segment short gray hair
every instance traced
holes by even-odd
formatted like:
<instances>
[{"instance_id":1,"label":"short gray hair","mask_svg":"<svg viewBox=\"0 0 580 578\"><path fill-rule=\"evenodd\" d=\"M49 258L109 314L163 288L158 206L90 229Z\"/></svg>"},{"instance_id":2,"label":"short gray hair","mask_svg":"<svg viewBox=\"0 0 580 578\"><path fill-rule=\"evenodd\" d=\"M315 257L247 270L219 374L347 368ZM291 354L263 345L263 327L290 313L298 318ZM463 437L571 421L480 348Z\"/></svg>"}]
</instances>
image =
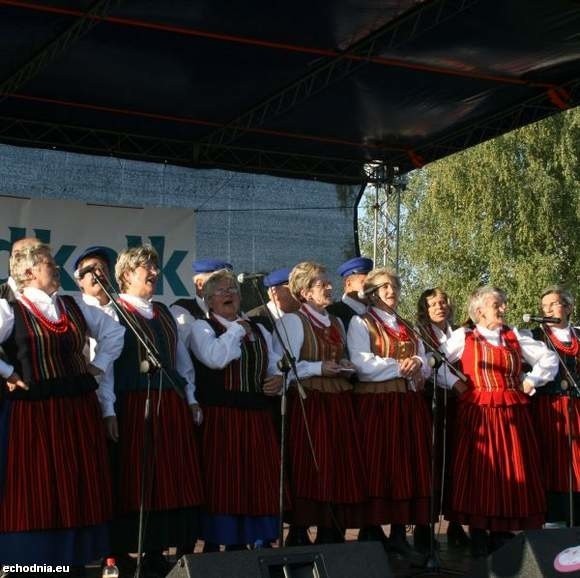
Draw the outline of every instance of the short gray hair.
<instances>
[{"instance_id":1,"label":"short gray hair","mask_svg":"<svg viewBox=\"0 0 580 578\"><path fill-rule=\"evenodd\" d=\"M477 309L483 306L484 303L488 297L492 296L500 298L504 305L507 301L507 295L502 289L492 286L481 286L470 294L468 305L468 313L471 320L475 323L477 323Z\"/></svg>"},{"instance_id":2,"label":"short gray hair","mask_svg":"<svg viewBox=\"0 0 580 578\"><path fill-rule=\"evenodd\" d=\"M303 302L304 300L301 295L301 290L306 290L311 288L317 277L326 273L326 268L321 264L311 261L305 261L297 264L290 273L289 278L289 289L292 294L299 302Z\"/></svg>"},{"instance_id":3,"label":"short gray hair","mask_svg":"<svg viewBox=\"0 0 580 578\"><path fill-rule=\"evenodd\" d=\"M209 299L213 296L219 284L226 279L232 282L232 283L240 293L240 286L234 273L228 269L221 269L214 272L208 277L203 286L202 292L204 301L208 303Z\"/></svg>"},{"instance_id":4,"label":"short gray hair","mask_svg":"<svg viewBox=\"0 0 580 578\"><path fill-rule=\"evenodd\" d=\"M115 266L115 276L121 292L127 290L126 282L124 278L125 273L134 271L140 266L152 263L158 268L159 259L156 250L150 245L144 245L127 248L119 253Z\"/></svg>"},{"instance_id":5,"label":"short gray hair","mask_svg":"<svg viewBox=\"0 0 580 578\"><path fill-rule=\"evenodd\" d=\"M40 242L36 243L17 250L10 256L10 273L16 284L18 290L21 291L27 284L29 280L28 271L42 262L47 255L52 257L50 246Z\"/></svg>"},{"instance_id":6,"label":"short gray hair","mask_svg":"<svg viewBox=\"0 0 580 578\"><path fill-rule=\"evenodd\" d=\"M561 285L555 284L545 288L540 297L540 306L541 304L541 300L547 295L552 293L557 294L559 298L563 300L565 305L572 307L574 306L574 298L571 292Z\"/></svg>"},{"instance_id":7,"label":"short gray hair","mask_svg":"<svg viewBox=\"0 0 580 578\"><path fill-rule=\"evenodd\" d=\"M401 292L401 282L399 276L392 270L385 267L373 269L367 276L363 284L363 291L373 293L378 290L377 286L381 284L376 281L381 278L386 277L392 285L397 293L397 297L399 297ZM372 289L376 287L377 289Z\"/></svg>"}]
</instances>

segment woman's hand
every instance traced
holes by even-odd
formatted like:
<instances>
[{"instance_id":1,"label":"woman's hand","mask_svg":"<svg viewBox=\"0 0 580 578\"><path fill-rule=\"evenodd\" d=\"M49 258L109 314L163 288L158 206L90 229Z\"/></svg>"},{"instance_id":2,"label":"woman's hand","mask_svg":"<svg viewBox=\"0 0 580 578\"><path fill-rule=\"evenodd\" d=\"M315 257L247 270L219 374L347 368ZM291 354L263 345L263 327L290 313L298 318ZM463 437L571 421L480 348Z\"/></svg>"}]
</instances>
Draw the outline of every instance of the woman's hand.
<instances>
[{"instance_id":1,"label":"woman's hand","mask_svg":"<svg viewBox=\"0 0 580 578\"><path fill-rule=\"evenodd\" d=\"M15 371L6 380L7 386L10 392L14 391L18 388L25 390L29 390L29 387L21 378Z\"/></svg>"},{"instance_id":2,"label":"woman's hand","mask_svg":"<svg viewBox=\"0 0 580 578\"><path fill-rule=\"evenodd\" d=\"M321 370L322 376L330 376L328 377L340 375L343 368L344 367L334 361L322 361Z\"/></svg>"},{"instance_id":3,"label":"woman's hand","mask_svg":"<svg viewBox=\"0 0 580 578\"><path fill-rule=\"evenodd\" d=\"M195 403L189 406L192 413L194 424L200 426L203 421L203 412L199 404Z\"/></svg>"},{"instance_id":4,"label":"woman's hand","mask_svg":"<svg viewBox=\"0 0 580 578\"><path fill-rule=\"evenodd\" d=\"M99 368L93 365L94 364L89 364L87 368L87 372L94 377L96 377L103 374L103 371Z\"/></svg>"},{"instance_id":5,"label":"woman's hand","mask_svg":"<svg viewBox=\"0 0 580 578\"><path fill-rule=\"evenodd\" d=\"M421 362L418 358L414 357L410 357L404 359L399 362L399 370L402 378L409 378L413 376L413 374L421 368Z\"/></svg>"},{"instance_id":6,"label":"woman's hand","mask_svg":"<svg viewBox=\"0 0 580 578\"><path fill-rule=\"evenodd\" d=\"M466 384L460 380L457 380L453 385L453 387L459 395L463 394L468 389L467 384Z\"/></svg>"},{"instance_id":7,"label":"woman's hand","mask_svg":"<svg viewBox=\"0 0 580 578\"><path fill-rule=\"evenodd\" d=\"M521 388L523 392L527 395L531 396L535 394L536 390L535 385L530 380L526 379L524 379L521 385Z\"/></svg>"},{"instance_id":8,"label":"woman's hand","mask_svg":"<svg viewBox=\"0 0 580 578\"><path fill-rule=\"evenodd\" d=\"M281 391L283 379L281 375L274 375L266 378L263 383L263 391L265 395L273 396L278 394Z\"/></svg>"},{"instance_id":9,"label":"woman's hand","mask_svg":"<svg viewBox=\"0 0 580 578\"><path fill-rule=\"evenodd\" d=\"M106 437L113 442L117 442L119 438L119 434L118 427L117 417L113 415L114 416L108 416L104 418L104 422L106 434Z\"/></svg>"}]
</instances>

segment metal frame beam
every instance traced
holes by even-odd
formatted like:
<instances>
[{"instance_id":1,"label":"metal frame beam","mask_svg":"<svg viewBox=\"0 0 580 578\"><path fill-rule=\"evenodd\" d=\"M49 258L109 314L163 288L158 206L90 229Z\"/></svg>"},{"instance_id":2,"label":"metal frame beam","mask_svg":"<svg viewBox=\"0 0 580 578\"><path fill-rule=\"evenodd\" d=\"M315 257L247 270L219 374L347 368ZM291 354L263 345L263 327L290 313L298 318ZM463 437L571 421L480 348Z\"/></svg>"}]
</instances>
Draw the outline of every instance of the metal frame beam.
<instances>
[{"instance_id":1,"label":"metal frame beam","mask_svg":"<svg viewBox=\"0 0 580 578\"><path fill-rule=\"evenodd\" d=\"M200 142L221 145L231 144L251 128L264 125L268 121L283 115L335 83L346 78L368 63L370 58L382 47L392 48L403 44L438 25L442 22L467 9L480 0L432 0L419 6L395 20L388 23L354 45L339 56L327 60L299 79L233 119L224 127L208 134Z\"/></svg>"},{"instance_id":2,"label":"metal frame beam","mask_svg":"<svg viewBox=\"0 0 580 578\"><path fill-rule=\"evenodd\" d=\"M420 157L425 154L428 162L456 153L496 137L545 118L555 113L559 108L545 91L523 102L517 103L493 116L472 124L438 140L431 140L415 148L415 153ZM566 94L570 107L577 106L580 101L580 78L569 82L562 87ZM395 155L395 164L403 158L399 155Z\"/></svg>"},{"instance_id":3,"label":"metal frame beam","mask_svg":"<svg viewBox=\"0 0 580 578\"><path fill-rule=\"evenodd\" d=\"M319 156L240 147L202 144L181 140L169 139L129 133L125 133L0 116L0 143L22 145L65 150L75 152L151 161L205 169L218 168L248 172L258 172L297 178L321 180L338 183L358 184L367 178L364 172L364 160L343 157Z\"/></svg>"},{"instance_id":4,"label":"metal frame beam","mask_svg":"<svg viewBox=\"0 0 580 578\"><path fill-rule=\"evenodd\" d=\"M6 98L6 94L15 92L33 78L52 61L68 50L67 49L101 21L97 18L102 18L113 8L118 6L123 0L95 0L87 11L78 19L56 37L50 41L23 65L0 83L0 102Z\"/></svg>"}]
</instances>

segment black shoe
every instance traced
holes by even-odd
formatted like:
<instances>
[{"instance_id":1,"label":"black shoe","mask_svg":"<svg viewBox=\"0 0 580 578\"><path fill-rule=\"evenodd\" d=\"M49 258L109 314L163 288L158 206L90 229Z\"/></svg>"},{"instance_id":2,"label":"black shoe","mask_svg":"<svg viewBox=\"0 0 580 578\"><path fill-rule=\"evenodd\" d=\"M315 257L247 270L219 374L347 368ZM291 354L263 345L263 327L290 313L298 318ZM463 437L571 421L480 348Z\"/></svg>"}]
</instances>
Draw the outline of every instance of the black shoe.
<instances>
[{"instance_id":1,"label":"black shoe","mask_svg":"<svg viewBox=\"0 0 580 578\"><path fill-rule=\"evenodd\" d=\"M427 525L416 525L413 532L413 544L416 550L424 554L429 553L431 548L430 535L431 528ZM440 545L433 535L433 546L436 551L440 548Z\"/></svg>"},{"instance_id":2,"label":"black shoe","mask_svg":"<svg viewBox=\"0 0 580 578\"><path fill-rule=\"evenodd\" d=\"M409 544L404 533L404 526L402 535L399 531L392 531L389 539L388 548L389 552L395 553L407 560L413 565L418 566L422 566L425 562L425 556L419 552Z\"/></svg>"},{"instance_id":3,"label":"black shoe","mask_svg":"<svg viewBox=\"0 0 580 578\"><path fill-rule=\"evenodd\" d=\"M388 539L384 533L381 526L367 526L360 529L358 536L358 541L364 542L367 541L378 541L385 545L388 543Z\"/></svg>"},{"instance_id":4,"label":"black shoe","mask_svg":"<svg viewBox=\"0 0 580 578\"><path fill-rule=\"evenodd\" d=\"M511 532L491 532L489 540L489 548L490 552L494 552L504 546L509 541L514 538L515 534Z\"/></svg>"},{"instance_id":5,"label":"black shoe","mask_svg":"<svg viewBox=\"0 0 580 578\"><path fill-rule=\"evenodd\" d=\"M344 540L343 536L341 541L340 539L341 537L337 531L333 528L327 528L317 527L317 534L315 544L330 544L339 542Z\"/></svg>"},{"instance_id":6,"label":"black shoe","mask_svg":"<svg viewBox=\"0 0 580 578\"><path fill-rule=\"evenodd\" d=\"M150 552L145 554L143 561L143 568L146 576L159 576L164 578L172 569L174 565L160 552Z\"/></svg>"},{"instance_id":7,"label":"black shoe","mask_svg":"<svg viewBox=\"0 0 580 578\"><path fill-rule=\"evenodd\" d=\"M308 532L306 527L291 525L285 541L285 546L306 546L313 545L309 537Z\"/></svg>"},{"instance_id":8,"label":"black shoe","mask_svg":"<svg viewBox=\"0 0 580 578\"><path fill-rule=\"evenodd\" d=\"M243 551L248 549L246 544L231 544L225 546L225 551Z\"/></svg>"},{"instance_id":9,"label":"black shoe","mask_svg":"<svg viewBox=\"0 0 580 578\"><path fill-rule=\"evenodd\" d=\"M447 541L450 548L457 548L455 549L466 548L471 545L471 541L469 537L463 528L462 525L456 522L450 522L447 531Z\"/></svg>"},{"instance_id":10,"label":"black shoe","mask_svg":"<svg viewBox=\"0 0 580 578\"><path fill-rule=\"evenodd\" d=\"M471 554L474 558L478 558L485 557L489 554L489 542L488 535L486 531L482 529L473 528L470 529L471 539Z\"/></svg>"}]
</instances>

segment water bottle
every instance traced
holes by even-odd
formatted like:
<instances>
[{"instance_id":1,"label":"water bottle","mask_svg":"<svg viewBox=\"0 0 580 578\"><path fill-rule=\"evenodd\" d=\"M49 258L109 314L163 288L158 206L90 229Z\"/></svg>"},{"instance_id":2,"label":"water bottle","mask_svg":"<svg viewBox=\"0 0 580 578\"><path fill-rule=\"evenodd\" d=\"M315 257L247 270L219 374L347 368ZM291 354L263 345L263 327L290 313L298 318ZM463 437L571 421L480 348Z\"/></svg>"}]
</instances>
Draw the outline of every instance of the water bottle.
<instances>
[{"instance_id":1,"label":"water bottle","mask_svg":"<svg viewBox=\"0 0 580 578\"><path fill-rule=\"evenodd\" d=\"M119 578L119 570L116 564L115 558L107 558L105 566L103 568L102 574L102 578Z\"/></svg>"}]
</instances>

